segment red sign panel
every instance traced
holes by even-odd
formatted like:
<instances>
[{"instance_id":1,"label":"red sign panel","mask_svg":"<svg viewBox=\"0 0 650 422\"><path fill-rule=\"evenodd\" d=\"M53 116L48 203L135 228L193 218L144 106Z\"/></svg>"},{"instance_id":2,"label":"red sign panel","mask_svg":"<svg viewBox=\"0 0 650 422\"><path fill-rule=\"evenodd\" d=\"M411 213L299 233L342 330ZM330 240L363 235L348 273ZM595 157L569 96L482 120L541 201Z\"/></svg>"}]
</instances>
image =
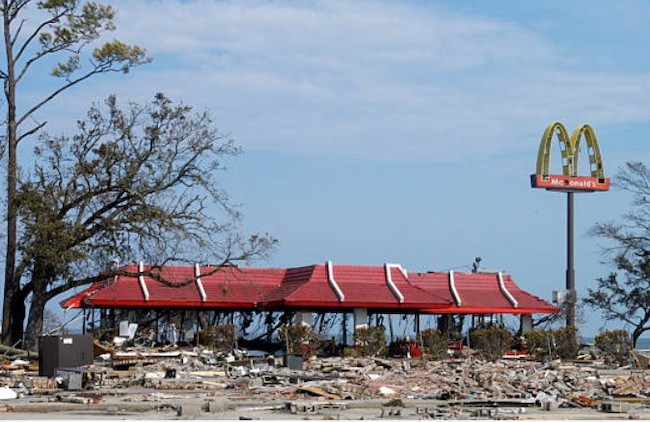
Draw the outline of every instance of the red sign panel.
<instances>
[{"instance_id":1,"label":"red sign panel","mask_svg":"<svg viewBox=\"0 0 650 422\"><path fill-rule=\"evenodd\" d=\"M582 191L586 192L601 191L608 191L610 188L610 178L601 179L593 177L578 176L574 177L561 175L545 175L533 174L531 177L531 184L533 188L544 188L548 190L571 191Z\"/></svg>"}]
</instances>

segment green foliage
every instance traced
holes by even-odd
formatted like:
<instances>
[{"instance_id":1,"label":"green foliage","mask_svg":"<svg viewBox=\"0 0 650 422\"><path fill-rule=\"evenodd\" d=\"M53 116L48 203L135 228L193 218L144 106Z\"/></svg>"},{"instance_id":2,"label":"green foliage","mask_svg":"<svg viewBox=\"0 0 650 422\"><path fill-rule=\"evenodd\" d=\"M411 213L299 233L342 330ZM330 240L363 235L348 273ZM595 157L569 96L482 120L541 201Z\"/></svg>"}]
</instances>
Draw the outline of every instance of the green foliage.
<instances>
[{"instance_id":1,"label":"green foliage","mask_svg":"<svg viewBox=\"0 0 650 422\"><path fill-rule=\"evenodd\" d=\"M599 351L606 364L622 366L629 364L632 358L631 351L633 348L632 342L628 332L624 330L613 330L609 331L604 331L595 337L595 346Z\"/></svg>"},{"instance_id":2,"label":"green foliage","mask_svg":"<svg viewBox=\"0 0 650 422\"><path fill-rule=\"evenodd\" d=\"M119 70L124 73L128 73L133 66L150 61L146 56L146 51L138 46L131 46L123 43L117 40L113 40L104 44L100 48L96 48L93 52L93 57L95 60L97 65L105 68L111 66L116 63L121 63Z\"/></svg>"},{"instance_id":3,"label":"green foliage","mask_svg":"<svg viewBox=\"0 0 650 422\"><path fill-rule=\"evenodd\" d=\"M213 262L217 272L220 267L262 256L273 247L275 240L263 235L254 235L247 239L240 237L237 226L239 219L238 209L229 204L227 193L220 189L217 179L224 157L239 154L239 149L230 139L223 137L213 126L210 114L194 113L191 107L175 104L161 93L149 103L122 108L114 97L109 97L103 107L95 105L78 125L80 131L74 136L43 136L34 153L38 160L33 172L24 178L17 195L24 232L20 239L19 250L24 258L33 264L31 286L40 298L48 299L73 287L95 281L87 276L115 269L105 267L116 256L138 256L152 264L161 264L169 258ZM149 276L168 286L180 286L162 278L158 272Z\"/></svg>"},{"instance_id":4,"label":"green foliage","mask_svg":"<svg viewBox=\"0 0 650 422\"><path fill-rule=\"evenodd\" d=\"M449 315L449 338L452 340L462 340L463 335L462 335L464 323L465 321L466 315L462 314L458 314L454 315Z\"/></svg>"},{"instance_id":5,"label":"green foliage","mask_svg":"<svg viewBox=\"0 0 650 422\"><path fill-rule=\"evenodd\" d=\"M46 11L51 15L51 20L39 31L38 38L41 48L39 56L60 55L68 54L51 70L51 75L71 81L74 74L81 69L80 62L81 52L84 47L95 41L105 32L115 30L113 21L115 14L114 9L109 5L93 2L82 3L75 0L65 0L63 1L43 1L38 4L39 8ZM92 51L91 69L87 70L86 75L116 70L126 73L131 67L151 61L142 48L125 44L117 40L113 40L104 43Z\"/></svg>"},{"instance_id":6,"label":"green foliage","mask_svg":"<svg viewBox=\"0 0 650 422\"><path fill-rule=\"evenodd\" d=\"M396 398L397 399L392 399L381 405L384 407L400 407L404 408L405 406L404 402L400 399Z\"/></svg>"},{"instance_id":7,"label":"green foliage","mask_svg":"<svg viewBox=\"0 0 650 422\"><path fill-rule=\"evenodd\" d=\"M320 338L315 333L312 326L304 324L298 325L284 326L280 328L280 334L283 344L289 349L285 351L289 354L300 354L306 358L315 354L320 344Z\"/></svg>"},{"instance_id":8,"label":"green foliage","mask_svg":"<svg viewBox=\"0 0 650 422\"><path fill-rule=\"evenodd\" d=\"M358 348L354 347L344 347L342 353L342 357L355 358L362 357L360 352Z\"/></svg>"},{"instance_id":9,"label":"green foliage","mask_svg":"<svg viewBox=\"0 0 650 422\"><path fill-rule=\"evenodd\" d=\"M89 111L87 119L79 123L79 134L74 137L45 137L34 153L39 161L34 172L20 186L18 197L26 230L21 242L21 253L34 260L46 262L58 269L52 276L64 275L69 267L79 261L94 258L95 262L108 262L114 254L141 255L152 252L159 257L168 256L183 243L195 241L198 249L209 250L209 238L219 234L226 234L230 227L216 223L215 216L206 213L205 204L210 200L222 205L225 213L222 217L237 218L236 211L225 202L225 193L217 189L214 177L223 156L237 154L239 150L230 140L222 138L211 125L211 120L207 114L193 114L190 107L174 105L162 95L158 95L153 102L144 106L133 105L127 110L121 109L114 97L108 98L105 111L96 106ZM135 234L137 242L129 240ZM176 197L176 201L169 201L170 196ZM153 250L155 244L161 249Z\"/></svg>"},{"instance_id":10,"label":"green foliage","mask_svg":"<svg viewBox=\"0 0 650 422\"><path fill-rule=\"evenodd\" d=\"M230 324L226 325L219 325L206 327L199 332L199 341L201 345L207 346L215 350L227 352L234 349L236 347L237 333L237 326Z\"/></svg>"},{"instance_id":11,"label":"green foliage","mask_svg":"<svg viewBox=\"0 0 650 422\"><path fill-rule=\"evenodd\" d=\"M133 67L150 61L144 49L114 40L103 43L99 39L107 32L116 29L113 21L115 13L111 5L100 2L77 0L22 0L3 2L4 50L5 56L0 73L5 95L5 114L4 125L7 129L0 151L0 156L7 160L3 166L7 170L6 203L6 250L2 327L2 342L10 345L23 338L26 298L30 296L37 299L31 301L27 329L32 338L40 333L45 303L52 297L42 285L47 274L59 275L62 266L57 262L49 262L49 257L56 257L55 253L43 253L39 262L19 248L21 240L19 236L26 227L21 220L23 215L33 213L35 206L30 210L22 210L23 205L34 202L29 193L19 198L19 163L22 153L18 146L21 141L38 136L46 124L43 117L34 118L36 114L63 93L96 75L114 71L127 72ZM30 91L30 95L24 95L21 88L27 79L36 78L45 66L53 66L49 74L59 79L49 86L39 84L43 89L40 94ZM49 231L55 234L52 238L45 237L51 247L60 242L69 246L70 239L61 233L65 225L48 217L47 222L52 227L42 229L38 236L44 236Z\"/></svg>"},{"instance_id":12,"label":"green foliage","mask_svg":"<svg viewBox=\"0 0 650 422\"><path fill-rule=\"evenodd\" d=\"M386 356L387 352L386 343L385 330L385 326L377 326L373 327L356 328L354 335L355 348L358 350L360 356Z\"/></svg>"},{"instance_id":13,"label":"green foliage","mask_svg":"<svg viewBox=\"0 0 650 422\"><path fill-rule=\"evenodd\" d=\"M321 339L315 351L316 356L326 357L337 356L339 352L338 346L334 338L326 339Z\"/></svg>"},{"instance_id":14,"label":"green foliage","mask_svg":"<svg viewBox=\"0 0 650 422\"><path fill-rule=\"evenodd\" d=\"M579 350L579 346L577 333L577 329L574 327L567 327L558 329L552 331L556 346L556 350L555 355L561 359L570 360L576 358Z\"/></svg>"},{"instance_id":15,"label":"green foliage","mask_svg":"<svg viewBox=\"0 0 650 422\"><path fill-rule=\"evenodd\" d=\"M554 330L538 330L525 333L524 338L529 348L530 353L535 359L542 360L556 359L557 358L568 360L576 358L579 349L579 345L577 339L577 332L575 328L568 327Z\"/></svg>"},{"instance_id":16,"label":"green foliage","mask_svg":"<svg viewBox=\"0 0 650 422\"><path fill-rule=\"evenodd\" d=\"M470 338L470 342L472 349L479 351L482 357L493 361L502 358L505 352L510 349L514 343L514 338L512 333L507 328L494 325L487 328L471 330L469 333Z\"/></svg>"},{"instance_id":17,"label":"green foliage","mask_svg":"<svg viewBox=\"0 0 650 422\"><path fill-rule=\"evenodd\" d=\"M552 345L552 340L548 330L537 330L533 331L530 331L524 334L524 338L529 350L530 355L534 358L538 360L550 359L550 355L554 349Z\"/></svg>"},{"instance_id":18,"label":"green foliage","mask_svg":"<svg viewBox=\"0 0 650 422\"><path fill-rule=\"evenodd\" d=\"M426 329L421 331L421 336L425 354L430 358L436 360L447 357L448 343L447 338L440 330L434 329Z\"/></svg>"}]
</instances>

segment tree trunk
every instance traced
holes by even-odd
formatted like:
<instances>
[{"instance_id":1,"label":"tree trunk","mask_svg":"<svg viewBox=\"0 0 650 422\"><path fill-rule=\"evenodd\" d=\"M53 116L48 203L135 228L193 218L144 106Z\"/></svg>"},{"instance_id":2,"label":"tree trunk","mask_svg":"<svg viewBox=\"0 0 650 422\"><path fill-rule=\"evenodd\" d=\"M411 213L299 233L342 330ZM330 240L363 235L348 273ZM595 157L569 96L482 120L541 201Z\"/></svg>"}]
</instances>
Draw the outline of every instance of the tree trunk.
<instances>
[{"instance_id":1,"label":"tree trunk","mask_svg":"<svg viewBox=\"0 0 650 422\"><path fill-rule=\"evenodd\" d=\"M37 292L36 290L32 296L32 301L29 310L29 314L27 326L25 333L25 340L30 350L38 350L38 338L42 335L43 325L43 317L47 299L45 292Z\"/></svg>"},{"instance_id":2,"label":"tree trunk","mask_svg":"<svg viewBox=\"0 0 650 422\"><path fill-rule=\"evenodd\" d=\"M266 343L271 344L272 340L273 331L273 326L274 320L272 311L268 311L267 313L266 311L266 320L265 318L266 325Z\"/></svg>"},{"instance_id":3,"label":"tree trunk","mask_svg":"<svg viewBox=\"0 0 650 422\"><path fill-rule=\"evenodd\" d=\"M633 348L636 348L638 338L646 331L645 327L641 325L639 325L633 330L632 337L632 344Z\"/></svg>"},{"instance_id":4,"label":"tree trunk","mask_svg":"<svg viewBox=\"0 0 650 422\"><path fill-rule=\"evenodd\" d=\"M5 297L5 309L8 309L10 315L11 315L9 328L10 335L7 340L9 344L5 343L4 338L2 343L9 345L14 345L18 343L23 339L24 329L24 324L26 313L25 296L19 291L13 293L9 301ZM3 332L4 334L4 327Z\"/></svg>"},{"instance_id":5,"label":"tree trunk","mask_svg":"<svg viewBox=\"0 0 650 422\"><path fill-rule=\"evenodd\" d=\"M7 211L6 242L3 319L2 324L2 342L8 346L21 339L22 333L14 333L14 328L20 324L21 328L24 321L24 310L20 321L19 315L13 313L14 309L18 307L13 297L19 290L20 277L16 277L15 270L17 235L16 229L17 217L17 208L15 199L17 182L17 159L16 155L17 143L16 101L15 90L16 86L15 67L13 52L10 15L11 11L7 1L3 1L3 28L6 59L5 98L7 102L7 122L6 120L8 161L7 176Z\"/></svg>"},{"instance_id":6,"label":"tree trunk","mask_svg":"<svg viewBox=\"0 0 650 422\"><path fill-rule=\"evenodd\" d=\"M37 350L39 337L42 333L45 307L48 301L52 296L52 292L48 293L48 287L51 281L51 276L56 272L48 265L37 262L34 266L30 283L31 287L32 298L29 310L29 314L25 336L26 345L32 350ZM30 293L26 292L25 296Z\"/></svg>"}]
</instances>

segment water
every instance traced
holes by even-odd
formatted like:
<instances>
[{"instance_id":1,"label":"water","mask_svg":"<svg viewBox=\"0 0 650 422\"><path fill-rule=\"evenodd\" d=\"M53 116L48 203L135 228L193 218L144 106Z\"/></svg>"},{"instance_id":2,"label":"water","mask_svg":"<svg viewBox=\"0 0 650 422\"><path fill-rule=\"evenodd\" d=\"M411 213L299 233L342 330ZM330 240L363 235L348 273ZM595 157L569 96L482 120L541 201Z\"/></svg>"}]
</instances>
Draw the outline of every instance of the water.
<instances>
[{"instance_id":1,"label":"water","mask_svg":"<svg viewBox=\"0 0 650 422\"><path fill-rule=\"evenodd\" d=\"M650 338L646 337L641 337L637 340L636 349L639 349L650 350ZM594 342L594 338L592 337L581 337L581 342L585 344L593 344Z\"/></svg>"},{"instance_id":2,"label":"water","mask_svg":"<svg viewBox=\"0 0 650 422\"><path fill-rule=\"evenodd\" d=\"M648 338L640 337L637 341L636 348L639 349L650 349L650 338Z\"/></svg>"}]
</instances>

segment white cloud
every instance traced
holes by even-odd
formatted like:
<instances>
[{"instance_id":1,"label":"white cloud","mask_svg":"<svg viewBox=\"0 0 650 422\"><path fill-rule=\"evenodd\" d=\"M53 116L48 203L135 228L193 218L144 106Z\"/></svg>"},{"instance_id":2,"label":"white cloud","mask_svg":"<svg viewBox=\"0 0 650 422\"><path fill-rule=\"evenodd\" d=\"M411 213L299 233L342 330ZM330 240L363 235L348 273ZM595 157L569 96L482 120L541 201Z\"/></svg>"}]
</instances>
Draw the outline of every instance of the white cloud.
<instances>
[{"instance_id":1,"label":"white cloud","mask_svg":"<svg viewBox=\"0 0 650 422\"><path fill-rule=\"evenodd\" d=\"M534 31L510 22L456 12L439 4L373 1L226 1L136 0L118 3L117 37L147 47L155 62L110 85L94 85L86 90L98 96L110 92L126 93L130 98L147 97L160 90L191 104L212 109L220 125L248 149L280 149L305 154L334 154L385 159L453 161L471 154L486 157L514 148L536 150L536 141L547 123L559 118L571 125L587 121L595 126L648 120L650 116L650 75L603 73L589 69L579 70L579 57L572 56L569 71L564 51Z\"/></svg>"}]
</instances>

